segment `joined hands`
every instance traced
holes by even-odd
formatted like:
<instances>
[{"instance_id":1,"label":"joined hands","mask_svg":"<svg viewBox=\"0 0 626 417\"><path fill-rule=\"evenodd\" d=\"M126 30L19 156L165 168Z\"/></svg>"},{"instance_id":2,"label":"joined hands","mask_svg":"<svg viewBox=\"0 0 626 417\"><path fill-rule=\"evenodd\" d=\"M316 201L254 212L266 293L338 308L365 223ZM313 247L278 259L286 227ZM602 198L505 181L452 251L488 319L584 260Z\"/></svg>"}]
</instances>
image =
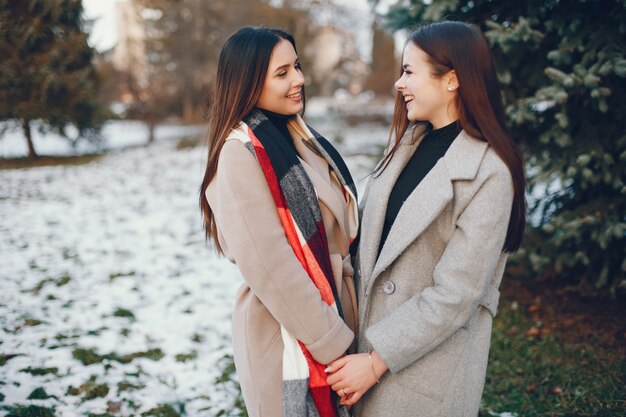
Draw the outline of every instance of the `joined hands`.
<instances>
[{"instance_id":1,"label":"joined hands","mask_svg":"<svg viewBox=\"0 0 626 417\"><path fill-rule=\"evenodd\" d=\"M340 404L350 407L356 403L373 385L379 382L380 378L388 369L386 365L376 352L370 352L343 356L329 364L325 371L328 375L327 382L331 387L341 397Z\"/></svg>"}]
</instances>

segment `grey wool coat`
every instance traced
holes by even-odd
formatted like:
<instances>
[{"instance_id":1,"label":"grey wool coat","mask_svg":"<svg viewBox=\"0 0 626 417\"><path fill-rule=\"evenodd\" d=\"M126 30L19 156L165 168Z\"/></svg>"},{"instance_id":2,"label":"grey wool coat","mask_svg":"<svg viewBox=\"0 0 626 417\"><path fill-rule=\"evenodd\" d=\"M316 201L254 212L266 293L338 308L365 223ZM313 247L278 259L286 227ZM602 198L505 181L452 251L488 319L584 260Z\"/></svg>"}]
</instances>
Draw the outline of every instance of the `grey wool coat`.
<instances>
[{"instance_id":1,"label":"grey wool coat","mask_svg":"<svg viewBox=\"0 0 626 417\"><path fill-rule=\"evenodd\" d=\"M362 398L355 406L356 417L475 417L478 413L486 372L493 318L496 314L500 285L507 257L502 251L512 207L513 185L508 168L487 143L461 132L444 155L405 201L390 231L378 258L377 254L389 195L396 180L424 136L423 127L418 126L414 132L408 131L386 169L377 177L372 177L368 183L363 203L362 234L358 258L359 278L358 288L359 320L358 351L376 350L390 370Z\"/></svg>"},{"instance_id":2,"label":"grey wool coat","mask_svg":"<svg viewBox=\"0 0 626 417\"><path fill-rule=\"evenodd\" d=\"M276 206L259 163L240 140L228 138L219 155L217 172L204 194L214 212L220 243L227 258L237 264L245 280L237 292L232 321L232 339L235 365L249 417L281 417L283 413L283 342L280 328L281 324L296 338L303 343L318 362L325 364L332 362L356 344L353 337L357 327L356 294L349 250L349 232L356 207L348 207L339 183L334 175L330 175L328 162L306 146L303 140L306 134L294 123L290 122L288 126L301 161L317 192L328 242L333 273L345 319L323 301L319 292L296 257L286 237L278 216Z\"/></svg>"}]
</instances>

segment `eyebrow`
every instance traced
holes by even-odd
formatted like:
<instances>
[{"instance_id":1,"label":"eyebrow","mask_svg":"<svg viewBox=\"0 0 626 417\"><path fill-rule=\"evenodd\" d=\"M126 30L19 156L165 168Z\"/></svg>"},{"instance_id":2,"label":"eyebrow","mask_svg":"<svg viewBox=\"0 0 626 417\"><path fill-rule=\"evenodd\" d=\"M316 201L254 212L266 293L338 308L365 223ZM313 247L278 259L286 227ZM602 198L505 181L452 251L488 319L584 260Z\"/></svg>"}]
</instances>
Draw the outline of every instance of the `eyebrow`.
<instances>
[{"instance_id":1,"label":"eyebrow","mask_svg":"<svg viewBox=\"0 0 626 417\"><path fill-rule=\"evenodd\" d=\"M412 65L408 64L403 64L403 69L405 69L405 70Z\"/></svg>"},{"instance_id":2,"label":"eyebrow","mask_svg":"<svg viewBox=\"0 0 626 417\"><path fill-rule=\"evenodd\" d=\"M286 68L290 66L292 64L284 64L278 67L274 70L274 73L278 71ZM298 63L299 62L299 58L297 58L294 62L294 64Z\"/></svg>"}]
</instances>

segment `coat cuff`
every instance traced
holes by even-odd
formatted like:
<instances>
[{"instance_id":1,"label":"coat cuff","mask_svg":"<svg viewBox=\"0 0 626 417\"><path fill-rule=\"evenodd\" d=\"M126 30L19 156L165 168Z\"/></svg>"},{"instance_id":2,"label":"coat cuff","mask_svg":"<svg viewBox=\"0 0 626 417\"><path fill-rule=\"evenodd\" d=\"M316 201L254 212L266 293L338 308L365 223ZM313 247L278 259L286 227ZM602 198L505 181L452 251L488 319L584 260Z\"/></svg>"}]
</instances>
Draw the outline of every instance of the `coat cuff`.
<instances>
[{"instance_id":1,"label":"coat cuff","mask_svg":"<svg viewBox=\"0 0 626 417\"><path fill-rule=\"evenodd\" d=\"M346 325L344 321L338 318L336 324L320 339L311 344L305 345L315 360L320 363L324 364L328 364L343 355L348 350L354 339L354 332Z\"/></svg>"},{"instance_id":2,"label":"coat cuff","mask_svg":"<svg viewBox=\"0 0 626 417\"><path fill-rule=\"evenodd\" d=\"M390 340L385 321L384 319L368 328L365 333L365 337L372 347L372 350L376 352L389 369L390 373L396 373L398 372L410 364L411 363L405 363L405 360L397 355L397 344L392 340Z\"/></svg>"}]
</instances>

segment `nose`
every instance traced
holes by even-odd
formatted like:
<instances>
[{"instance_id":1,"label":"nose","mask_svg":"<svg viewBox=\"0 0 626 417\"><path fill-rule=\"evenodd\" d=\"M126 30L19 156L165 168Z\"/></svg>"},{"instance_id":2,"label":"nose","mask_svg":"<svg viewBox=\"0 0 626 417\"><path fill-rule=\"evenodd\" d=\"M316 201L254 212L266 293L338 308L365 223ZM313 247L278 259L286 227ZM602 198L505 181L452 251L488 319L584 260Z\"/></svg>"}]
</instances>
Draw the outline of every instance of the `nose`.
<instances>
[{"instance_id":1,"label":"nose","mask_svg":"<svg viewBox=\"0 0 626 417\"><path fill-rule=\"evenodd\" d=\"M295 71L295 76L292 81L292 85L295 87L301 87L304 83L305 80L304 79L303 73L300 71Z\"/></svg>"},{"instance_id":2,"label":"nose","mask_svg":"<svg viewBox=\"0 0 626 417\"><path fill-rule=\"evenodd\" d=\"M394 88L395 86L396 90L401 91L406 88L406 86L404 82L404 74L394 83Z\"/></svg>"}]
</instances>

